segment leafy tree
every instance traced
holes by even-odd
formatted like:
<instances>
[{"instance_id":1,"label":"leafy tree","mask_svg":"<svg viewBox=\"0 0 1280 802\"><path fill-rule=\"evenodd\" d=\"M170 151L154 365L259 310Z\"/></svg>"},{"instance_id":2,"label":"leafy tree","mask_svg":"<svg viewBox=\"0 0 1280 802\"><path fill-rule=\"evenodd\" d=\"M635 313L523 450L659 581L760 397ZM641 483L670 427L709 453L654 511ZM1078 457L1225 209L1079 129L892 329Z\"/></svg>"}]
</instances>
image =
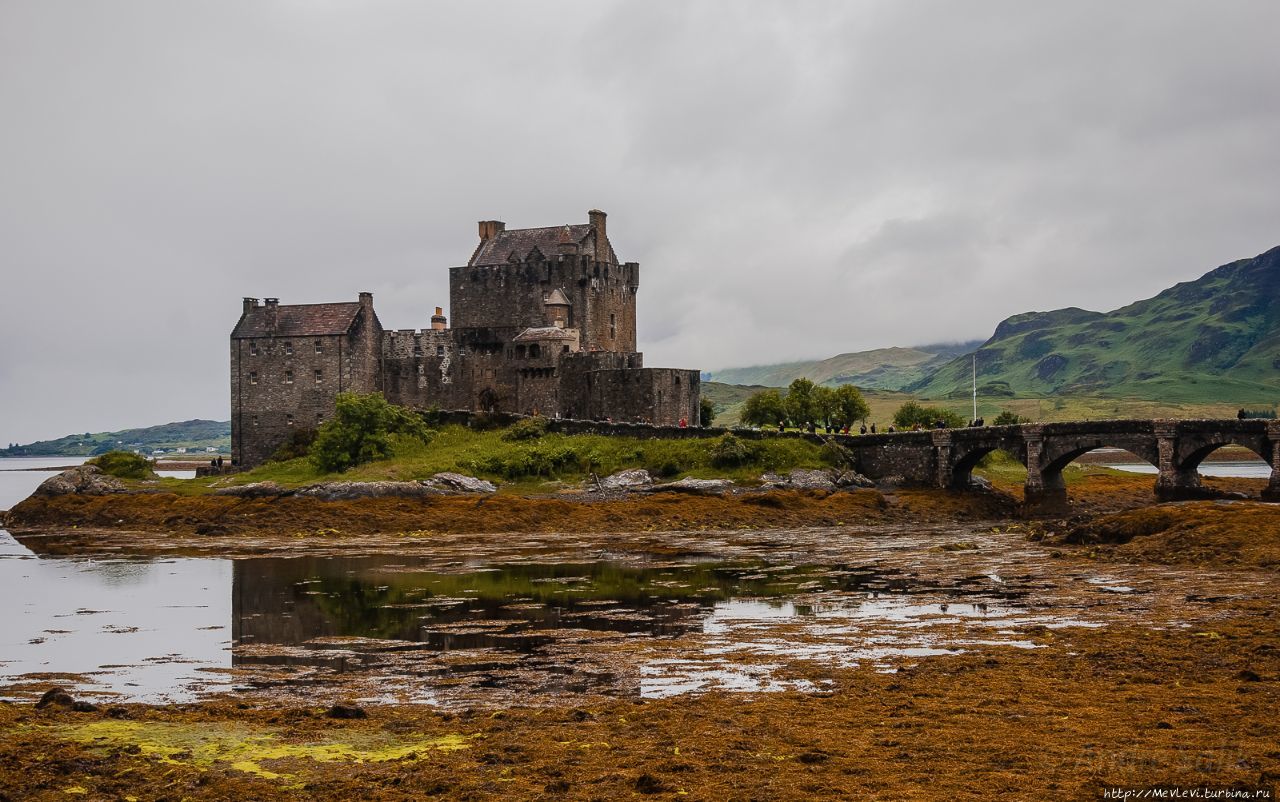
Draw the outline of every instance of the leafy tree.
<instances>
[{"instance_id":1,"label":"leafy tree","mask_svg":"<svg viewBox=\"0 0 1280 802\"><path fill-rule=\"evenodd\" d=\"M1009 425L1015 425L1030 422L1010 410L1002 410L993 421L992 425L998 426Z\"/></svg>"},{"instance_id":2,"label":"leafy tree","mask_svg":"<svg viewBox=\"0 0 1280 802\"><path fill-rule=\"evenodd\" d=\"M699 425L703 427L710 427L713 423L715 415L715 405L709 398L701 397L699 404Z\"/></svg>"},{"instance_id":3,"label":"leafy tree","mask_svg":"<svg viewBox=\"0 0 1280 802\"><path fill-rule=\"evenodd\" d=\"M833 391L836 408L834 424L838 426L851 425L857 421L864 420L870 415L870 409L858 388L851 384L842 384Z\"/></svg>"},{"instance_id":4,"label":"leafy tree","mask_svg":"<svg viewBox=\"0 0 1280 802\"><path fill-rule=\"evenodd\" d=\"M825 426L831 426L838 410L838 405L835 390L829 387L820 385L814 387L812 392L813 406L815 413L815 421Z\"/></svg>"},{"instance_id":5,"label":"leafy tree","mask_svg":"<svg viewBox=\"0 0 1280 802\"><path fill-rule=\"evenodd\" d=\"M785 407L787 416L794 425L801 426L807 423L816 421L819 417L819 413L814 396L815 386L811 380L802 377L794 380L789 386L785 401Z\"/></svg>"},{"instance_id":6,"label":"leafy tree","mask_svg":"<svg viewBox=\"0 0 1280 802\"><path fill-rule=\"evenodd\" d=\"M763 426L774 425L786 419L788 415L783 398L777 389L770 389L757 392L748 397L744 404L740 418L744 423Z\"/></svg>"},{"instance_id":7,"label":"leafy tree","mask_svg":"<svg viewBox=\"0 0 1280 802\"><path fill-rule=\"evenodd\" d=\"M908 401L898 409L893 418L894 425L900 429L909 429L918 424L923 428L932 428L939 419L944 422L947 428L963 428L967 422L959 415L951 411L935 407L924 406L914 401Z\"/></svg>"},{"instance_id":8,"label":"leafy tree","mask_svg":"<svg viewBox=\"0 0 1280 802\"><path fill-rule=\"evenodd\" d=\"M392 456L391 434L398 434L429 441L433 434L421 417L407 409L389 404L379 392L363 395L355 393L341 393L337 396L335 416L321 426L311 449L311 460L317 469L324 472L339 472L359 464Z\"/></svg>"}]
</instances>

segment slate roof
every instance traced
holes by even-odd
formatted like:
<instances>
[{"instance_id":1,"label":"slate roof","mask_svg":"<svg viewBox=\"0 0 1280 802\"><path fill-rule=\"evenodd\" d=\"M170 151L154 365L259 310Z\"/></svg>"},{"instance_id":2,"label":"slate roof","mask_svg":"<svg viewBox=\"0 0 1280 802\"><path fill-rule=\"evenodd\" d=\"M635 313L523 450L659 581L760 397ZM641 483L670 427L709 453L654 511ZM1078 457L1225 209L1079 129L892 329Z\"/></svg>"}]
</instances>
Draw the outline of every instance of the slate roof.
<instances>
[{"instance_id":1,"label":"slate roof","mask_svg":"<svg viewBox=\"0 0 1280 802\"><path fill-rule=\"evenodd\" d=\"M549 294L548 298L544 301L544 305L556 305L571 306L570 302L561 288L556 288Z\"/></svg>"},{"instance_id":2,"label":"slate roof","mask_svg":"<svg viewBox=\"0 0 1280 802\"><path fill-rule=\"evenodd\" d=\"M472 266L500 265L514 260L523 262L535 248L546 258L554 258L559 252L558 246L565 238L565 231L568 230L568 240L579 244L579 252L594 256L594 247L590 240L591 226L586 224L523 229L512 229L501 232L491 239L481 242L468 264Z\"/></svg>"},{"instance_id":3,"label":"slate roof","mask_svg":"<svg viewBox=\"0 0 1280 802\"><path fill-rule=\"evenodd\" d=\"M233 339L275 336L321 336L346 334L351 328L361 308L360 302L343 302L293 305L280 305L276 307L276 326L274 330L269 328L267 306L255 307L244 314L232 333Z\"/></svg>"},{"instance_id":4,"label":"slate roof","mask_svg":"<svg viewBox=\"0 0 1280 802\"><path fill-rule=\"evenodd\" d=\"M539 327L526 329L516 336L513 341L548 340L567 340L578 339L573 332L557 327Z\"/></svg>"}]
</instances>

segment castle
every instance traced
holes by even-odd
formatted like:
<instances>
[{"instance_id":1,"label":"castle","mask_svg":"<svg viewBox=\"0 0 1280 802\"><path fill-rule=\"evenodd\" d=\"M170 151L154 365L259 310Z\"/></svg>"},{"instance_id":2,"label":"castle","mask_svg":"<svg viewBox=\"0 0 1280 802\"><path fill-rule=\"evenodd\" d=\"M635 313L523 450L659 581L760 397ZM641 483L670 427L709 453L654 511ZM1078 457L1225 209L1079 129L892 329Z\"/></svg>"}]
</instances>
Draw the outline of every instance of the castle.
<instances>
[{"instance_id":1,"label":"castle","mask_svg":"<svg viewBox=\"0 0 1280 802\"><path fill-rule=\"evenodd\" d=\"M425 330L384 330L375 312L371 293L361 293L357 302L281 305L276 298L244 298L242 314L231 335L232 463L246 468L262 463L300 428L315 428L333 415L338 392L380 392L392 403L409 407L509 412L552 417L697 425L701 380L696 370L645 368L636 347L636 296L639 284L639 264L619 262L607 236L605 212L591 210L587 224L508 230L501 221L480 221L478 244L466 266L450 268L451 328L439 306Z\"/></svg>"}]
</instances>

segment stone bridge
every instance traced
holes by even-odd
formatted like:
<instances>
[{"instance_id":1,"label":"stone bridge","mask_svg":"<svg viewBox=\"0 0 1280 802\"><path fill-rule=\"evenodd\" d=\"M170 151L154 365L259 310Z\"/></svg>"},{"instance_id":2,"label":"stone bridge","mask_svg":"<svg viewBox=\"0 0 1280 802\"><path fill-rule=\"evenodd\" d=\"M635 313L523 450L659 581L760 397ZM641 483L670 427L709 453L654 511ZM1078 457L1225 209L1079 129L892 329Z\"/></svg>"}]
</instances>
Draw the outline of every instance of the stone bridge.
<instances>
[{"instance_id":1,"label":"stone bridge","mask_svg":"<svg viewBox=\"0 0 1280 802\"><path fill-rule=\"evenodd\" d=\"M1110 447L1126 450L1157 467L1156 495L1164 501L1202 497L1208 494L1200 483L1197 467L1211 453L1226 444L1246 447L1272 466L1270 481L1262 496L1267 501L1280 501L1280 420L1107 420L922 431L839 437L839 441L856 453L859 470L875 479L892 475L942 488L962 489L969 486L972 468L986 455L998 449L1014 456L1027 468L1025 499L1031 505L1052 507L1065 504L1067 497L1062 471L1072 461L1091 450Z\"/></svg>"}]
</instances>

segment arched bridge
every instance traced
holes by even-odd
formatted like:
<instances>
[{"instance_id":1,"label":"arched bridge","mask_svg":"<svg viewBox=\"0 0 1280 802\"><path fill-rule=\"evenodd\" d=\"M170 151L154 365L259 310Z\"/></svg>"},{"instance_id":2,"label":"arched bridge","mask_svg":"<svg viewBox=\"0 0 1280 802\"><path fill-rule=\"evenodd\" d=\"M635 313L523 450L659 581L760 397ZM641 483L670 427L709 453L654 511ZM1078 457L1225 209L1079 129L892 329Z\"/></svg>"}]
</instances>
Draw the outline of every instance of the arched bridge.
<instances>
[{"instance_id":1,"label":"arched bridge","mask_svg":"<svg viewBox=\"0 0 1280 802\"><path fill-rule=\"evenodd\" d=\"M959 489L969 487L972 468L986 455L997 449L1012 454L1028 468L1024 496L1029 504L1049 506L1066 503L1066 488L1061 472L1075 458L1095 449L1111 447L1131 452L1157 468L1156 494L1165 501L1206 496L1199 479L1198 466L1212 451L1229 444L1249 449L1271 465L1270 480L1262 498L1280 502L1280 420L1111 420L1107 421L1015 425L839 437L840 442L854 451L860 471L876 479L892 475L938 487Z\"/></svg>"}]
</instances>

